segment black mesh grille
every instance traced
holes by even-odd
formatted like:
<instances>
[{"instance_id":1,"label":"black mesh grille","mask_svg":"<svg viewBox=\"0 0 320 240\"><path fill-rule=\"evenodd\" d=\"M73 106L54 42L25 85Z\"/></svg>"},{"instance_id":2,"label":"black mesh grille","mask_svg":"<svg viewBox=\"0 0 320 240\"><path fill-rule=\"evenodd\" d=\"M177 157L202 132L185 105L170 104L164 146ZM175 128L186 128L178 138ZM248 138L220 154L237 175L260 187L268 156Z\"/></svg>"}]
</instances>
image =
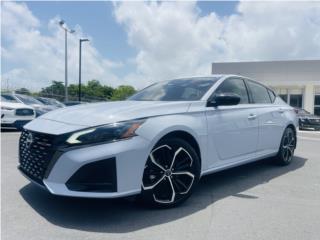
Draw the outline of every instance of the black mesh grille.
<instances>
[{"instance_id":1,"label":"black mesh grille","mask_svg":"<svg viewBox=\"0 0 320 240\"><path fill-rule=\"evenodd\" d=\"M29 116L34 115L34 110L30 109L16 109L16 115L19 116Z\"/></svg>"},{"instance_id":2,"label":"black mesh grille","mask_svg":"<svg viewBox=\"0 0 320 240\"><path fill-rule=\"evenodd\" d=\"M38 133L33 132L24 130L21 135L19 145L19 158L20 164L19 169L30 178L35 181L41 184L44 177L49 164L55 152L53 141L55 136L46 134Z\"/></svg>"}]
</instances>

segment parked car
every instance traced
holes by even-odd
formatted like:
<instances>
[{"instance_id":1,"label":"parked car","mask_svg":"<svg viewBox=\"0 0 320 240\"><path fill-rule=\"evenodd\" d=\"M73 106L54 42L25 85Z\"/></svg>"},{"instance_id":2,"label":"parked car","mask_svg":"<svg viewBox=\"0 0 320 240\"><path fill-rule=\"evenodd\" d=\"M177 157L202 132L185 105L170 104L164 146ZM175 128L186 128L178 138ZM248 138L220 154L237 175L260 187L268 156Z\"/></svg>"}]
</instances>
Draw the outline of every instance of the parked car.
<instances>
[{"instance_id":1,"label":"parked car","mask_svg":"<svg viewBox=\"0 0 320 240\"><path fill-rule=\"evenodd\" d=\"M35 112L33 108L21 103L17 101L13 98L9 100L2 97L1 98L1 128L15 128L20 130L27 123L35 118Z\"/></svg>"},{"instance_id":2,"label":"parked car","mask_svg":"<svg viewBox=\"0 0 320 240\"><path fill-rule=\"evenodd\" d=\"M296 108L295 110L297 114L299 121L299 129L303 130L304 129L320 130L320 116L318 116L314 115L307 111L303 109Z\"/></svg>"},{"instance_id":3,"label":"parked car","mask_svg":"<svg viewBox=\"0 0 320 240\"><path fill-rule=\"evenodd\" d=\"M65 107L65 105L59 101L55 99L51 98L41 97L37 97L36 99L45 105L50 106L55 109L63 107Z\"/></svg>"},{"instance_id":4,"label":"parked car","mask_svg":"<svg viewBox=\"0 0 320 240\"><path fill-rule=\"evenodd\" d=\"M1 96L6 99L10 99L14 98L15 99L19 102L32 107L34 108L36 113L36 117L37 117L52 110L54 110L54 108L47 106L46 106L39 101L33 97L27 95L11 93L2 93Z\"/></svg>"},{"instance_id":5,"label":"parked car","mask_svg":"<svg viewBox=\"0 0 320 240\"><path fill-rule=\"evenodd\" d=\"M20 139L20 163L19 168L23 174L33 182L43 187L53 194L67 196L99 198L114 198L138 194L143 201L158 207L172 207L186 200L191 195L201 176L272 156L278 164L287 165L292 161L296 145L296 129L298 123L295 111L266 86L243 77L232 75L213 75L208 77L185 78L156 83L140 91L125 101L98 103L59 109L36 119L26 125ZM42 149L37 154L38 161L33 155L38 149Z\"/></svg>"}]
</instances>

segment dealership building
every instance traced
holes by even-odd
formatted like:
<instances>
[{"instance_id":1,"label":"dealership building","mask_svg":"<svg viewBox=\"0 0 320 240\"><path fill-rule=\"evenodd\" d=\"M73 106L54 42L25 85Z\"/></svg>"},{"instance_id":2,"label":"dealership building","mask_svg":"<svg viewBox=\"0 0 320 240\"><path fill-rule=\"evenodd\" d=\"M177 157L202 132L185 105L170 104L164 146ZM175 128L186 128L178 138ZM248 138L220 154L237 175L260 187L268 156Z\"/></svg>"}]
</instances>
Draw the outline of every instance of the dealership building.
<instances>
[{"instance_id":1,"label":"dealership building","mask_svg":"<svg viewBox=\"0 0 320 240\"><path fill-rule=\"evenodd\" d=\"M320 115L320 60L299 60L295 61L274 61L252 62L218 62L212 63L212 74L235 74L245 76L262 83L270 87L285 101L294 107L302 108L317 115Z\"/></svg>"}]
</instances>

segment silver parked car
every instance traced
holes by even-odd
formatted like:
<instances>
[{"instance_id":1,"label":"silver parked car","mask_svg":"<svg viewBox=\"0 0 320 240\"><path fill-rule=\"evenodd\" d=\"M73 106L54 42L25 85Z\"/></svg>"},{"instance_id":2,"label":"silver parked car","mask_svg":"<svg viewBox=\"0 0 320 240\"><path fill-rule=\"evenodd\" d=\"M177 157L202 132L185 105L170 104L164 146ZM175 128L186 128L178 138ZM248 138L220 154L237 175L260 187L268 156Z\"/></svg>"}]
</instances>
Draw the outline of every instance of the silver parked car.
<instances>
[{"instance_id":1,"label":"silver parked car","mask_svg":"<svg viewBox=\"0 0 320 240\"><path fill-rule=\"evenodd\" d=\"M285 103L268 87L244 77L232 75L213 75L208 77L202 77L178 79L156 83L140 91L125 101L88 104L58 109L34 120L26 125L20 139L20 170L30 180L54 194L68 196L102 198L113 198L139 194L144 201L157 206L172 207L186 200L191 194L201 176L271 156L281 165L288 165L292 160L296 144L296 130L298 122L294 109Z\"/></svg>"}]
</instances>

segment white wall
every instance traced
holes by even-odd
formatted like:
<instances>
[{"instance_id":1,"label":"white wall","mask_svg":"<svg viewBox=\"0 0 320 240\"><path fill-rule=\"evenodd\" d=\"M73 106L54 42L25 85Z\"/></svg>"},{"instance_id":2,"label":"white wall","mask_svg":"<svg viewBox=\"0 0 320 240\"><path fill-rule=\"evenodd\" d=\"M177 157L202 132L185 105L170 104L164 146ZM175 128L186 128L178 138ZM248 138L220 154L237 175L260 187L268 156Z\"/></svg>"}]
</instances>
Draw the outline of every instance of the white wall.
<instances>
[{"instance_id":1,"label":"white wall","mask_svg":"<svg viewBox=\"0 0 320 240\"><path fill-rule=\"evenodd\" d=\"M256 62L228 62L212 63L212 74L233 74L242 75L263 83L269 86L273 86L277 88L302 89L303 91L303 106L307 111L314 112L314 100L315 88L320 86L320 60L299 60L297 61L278 61Z\"/></svg>"}]
</instances>

